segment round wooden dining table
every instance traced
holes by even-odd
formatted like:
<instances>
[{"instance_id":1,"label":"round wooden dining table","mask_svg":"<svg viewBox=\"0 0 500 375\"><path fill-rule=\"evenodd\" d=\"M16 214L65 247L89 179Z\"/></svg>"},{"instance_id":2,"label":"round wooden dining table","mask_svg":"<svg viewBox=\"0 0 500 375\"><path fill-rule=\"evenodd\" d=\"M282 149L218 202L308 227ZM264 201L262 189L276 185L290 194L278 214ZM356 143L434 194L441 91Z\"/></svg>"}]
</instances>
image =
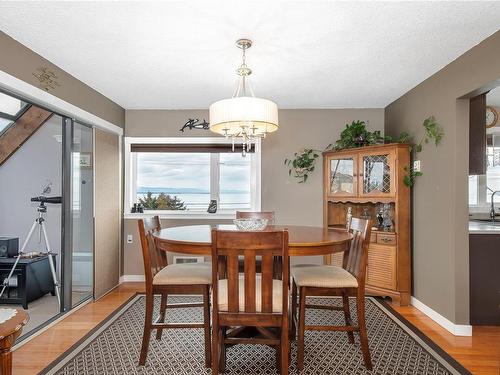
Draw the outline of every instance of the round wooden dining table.
<instances>
[{"instance_id":1,"label":"round wooden dining table","mask_svg":"<svg viewBox=\"0 0 500 375\"><path fill-rule=\"evenodd\" d=\"M303 256L326 255L338 252L342 252L348 249L352 235L343 229L328 229L320 227L285 225L269 225L263 231L270 231L287 229L289 233L289 256ZM220 230L238 230L235 225L192 225L190 226L185 226L165 228L155 234L157 247L161 250L185 254L202 255L211 255L211 229L216 228Z\"/></svg>"}]
</instances>

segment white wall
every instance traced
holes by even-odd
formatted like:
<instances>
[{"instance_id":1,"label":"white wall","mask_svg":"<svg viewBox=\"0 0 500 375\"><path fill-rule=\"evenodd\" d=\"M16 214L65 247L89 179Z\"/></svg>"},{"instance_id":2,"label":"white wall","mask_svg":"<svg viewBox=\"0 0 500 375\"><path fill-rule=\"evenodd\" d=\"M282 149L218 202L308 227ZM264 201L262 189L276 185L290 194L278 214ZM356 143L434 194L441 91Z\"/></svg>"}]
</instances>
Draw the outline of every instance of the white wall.
<instances>
[{"instance_id":1,"label":"white wall","mask_svg":"<svg viewBox=\"0 0 500 375\"><path fill-rule=\"evenodd\" d=\"M37 214L36 208L38 204L30 202L30 198L39 195L43 186L49 181L53 182L51 195L61 195L62 163L62 145L56 140L55 135L61 135L62 127L62 119L58 116L53 116L0 167L0 236L8 236L19 237L21 247ZM61 205L47 205L46 225L49 241L54 252L60 253L61 247ZM35 233L26 251L35 251L39 250L38 241L38 234ZM58 268L61 260L58 256Z\"/></svg>"}]
</instances>

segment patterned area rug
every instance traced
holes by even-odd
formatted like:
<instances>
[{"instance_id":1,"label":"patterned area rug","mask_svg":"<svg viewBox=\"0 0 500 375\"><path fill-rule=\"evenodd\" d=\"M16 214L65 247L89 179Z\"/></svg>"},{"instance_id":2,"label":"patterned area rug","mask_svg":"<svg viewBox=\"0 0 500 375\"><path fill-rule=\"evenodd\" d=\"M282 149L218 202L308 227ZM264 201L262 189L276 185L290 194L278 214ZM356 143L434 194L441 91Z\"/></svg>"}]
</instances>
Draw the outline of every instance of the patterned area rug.
<instances>
[{"instance_id":1,"label":"patterned area rug","mask_svg":"<svg viewBox=\"0 0 500 375\"><path fill-rule=\"evenodd\" d=\"M161 341L156 340L153 331L146 366L138 366L144 315L144 295L136 295L102 323L45 369L41 374L76 374L80 375L95 374L177 374L211 374L204 366L203 330L165 330ZM345 332L321 332L307 331L305 337L305 368L302 374L413 374L469 374L469 372L426 338L382 301L367 297L366 306L369 343L374 367L371 373L364 368L358 337L354 345L348 343L347 336ZM227 374L276 374L274 350L264 346L237 345L227 350ZM306 310L306 324L343 324L343 313L323 310ZM200 308L167 310L168 322L201 321L202 313ZM295 366L296 356L296 346L293 341L290 368L290 374L298 373ZM198 297L170 297L168 303L193 302ZM337 299L315 299L315 303L330 304L340 303ZM351 313L356 321L355 301L351 300ZM158 310L160 300L158 296L155 302Z\"/></svg>"}]
</instances>

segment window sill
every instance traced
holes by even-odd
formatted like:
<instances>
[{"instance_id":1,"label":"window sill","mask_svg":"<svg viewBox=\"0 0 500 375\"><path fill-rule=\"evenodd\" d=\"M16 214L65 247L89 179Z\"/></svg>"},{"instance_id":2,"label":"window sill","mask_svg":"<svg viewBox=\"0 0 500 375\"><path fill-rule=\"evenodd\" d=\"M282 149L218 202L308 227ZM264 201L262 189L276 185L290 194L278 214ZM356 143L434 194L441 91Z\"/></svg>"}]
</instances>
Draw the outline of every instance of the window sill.
<instances>
[{"instance_id":1,"label":"window sill","mask_svg":"<svg viewBox=\"0 0 500 375\"><path fill-rule=\"evenodd\" d=\"M489 213L489 212L491 209L491 204L486 204L488 205L469 205L469 213ZM495 209L496 209L500 206L500 202L495 202Z\"/></svg>"},{"instance_id":2,"label":"window sill","mask_svg":"<svg viewBox=\"0 0 500 375\"><path fill-rule=\"evenodd\" d=\"M124 213L124 219L139 219L150 218L153 216L158 215L162 219L168 219L191 220L231 220L235 218L235 211L219 211L215 213L210 213L202 211L184 211L180 212L172 211L167 212L159 211L151 211L144 213Z\"/></svg>"}]
</instances>

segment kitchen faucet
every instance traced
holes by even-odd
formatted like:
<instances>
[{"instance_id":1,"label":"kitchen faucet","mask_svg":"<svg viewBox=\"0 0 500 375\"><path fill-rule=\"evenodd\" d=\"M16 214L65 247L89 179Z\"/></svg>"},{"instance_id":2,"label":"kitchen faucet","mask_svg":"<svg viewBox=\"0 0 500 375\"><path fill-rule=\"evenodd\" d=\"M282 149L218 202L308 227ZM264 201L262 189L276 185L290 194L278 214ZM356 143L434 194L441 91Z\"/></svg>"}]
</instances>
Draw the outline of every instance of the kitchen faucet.
<instances>
[{"instance_id":1,"label":"kitchen faucet","mask_svg":"<svg viewBox=\"0 0 500 375\"><path fill-rule=\"evenodd\" d=\"M491 202L490 217L493 222L495 222L495 213L494 198L495 194L500 193L498 190L494 191L488 187L487 188L488 190L492 192L491 198Z\"/></svg>"}]
</instances>

